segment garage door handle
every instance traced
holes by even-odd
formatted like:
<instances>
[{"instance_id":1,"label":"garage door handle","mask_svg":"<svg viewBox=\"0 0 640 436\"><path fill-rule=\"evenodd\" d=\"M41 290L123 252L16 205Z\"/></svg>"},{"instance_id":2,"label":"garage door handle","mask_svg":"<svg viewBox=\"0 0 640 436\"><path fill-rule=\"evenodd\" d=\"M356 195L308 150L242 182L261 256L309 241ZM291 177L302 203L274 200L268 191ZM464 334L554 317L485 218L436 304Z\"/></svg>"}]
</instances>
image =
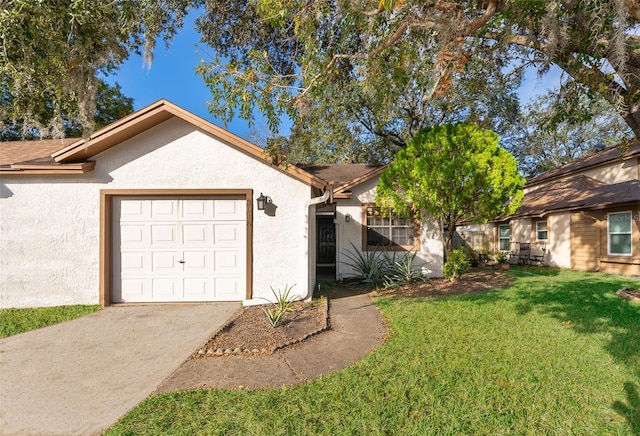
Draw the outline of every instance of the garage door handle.
<instances>
[{"instance_id":1,"label":"garage door handle","mask_svg":"<svg viewBox=\"0 0 640 436\"><path fill-rule=\"evenodd\" d=\"M177 262L183 264L186 263L184 260L179 260L181 261L179 261Z\"/></svg>"}]
</instances>

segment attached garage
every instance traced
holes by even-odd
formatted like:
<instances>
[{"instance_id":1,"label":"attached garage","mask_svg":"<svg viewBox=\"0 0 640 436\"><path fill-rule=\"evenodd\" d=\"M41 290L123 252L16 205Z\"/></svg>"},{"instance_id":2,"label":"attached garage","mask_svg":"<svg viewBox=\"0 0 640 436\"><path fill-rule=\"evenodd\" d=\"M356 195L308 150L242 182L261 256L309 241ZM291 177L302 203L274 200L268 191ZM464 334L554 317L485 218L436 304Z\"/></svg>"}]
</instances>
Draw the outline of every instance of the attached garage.
<instances>
[{"instance_id":1,"label":"attached garage","mask_svg":"<svg viewBox=\"0 0 640 436\"><path fill-rule=\"evenodd\" d=\"M118 303L195 302L242 301L252 297L252 189L228 189L208 190L204 189L166 190L155 189L121 190L101 190L101 263L103 271L100 287L100 303L106 305Z\"/></svg>"},{"instance_id":2,"label":"attached garage","mask_svg":"<svg viewBox=\"0 0 640 436\"><path fill-rule=\"evenodd\" d=\"M17 141L0 147L0 247L0 307L25 307L88 304L240 301L244 304L259 304L272 296L272 289L293 288L298 298L310 299L315 282L315 243L315 204L329 199L326 182L301 169L276 165L262 149L166 101L161 100L96 132L86 139L37 141ZM258 210L256 201L262 193L269 198L269 209Z\"/></svg>"},{"instance_id":3,"label":"attached garage","mask_svg":"<svg viewBox=\"0 0 640 436\"><path fill-rule=\"evenodd\" d=\"M175 197L158 195L154 196L112 196L113 241L112 245L113 303L132 302L192 302L215 301L241 301L247 297L247 270L249 250L247 244L247 198L232 195Z\"/></svg>"}]
</instances>

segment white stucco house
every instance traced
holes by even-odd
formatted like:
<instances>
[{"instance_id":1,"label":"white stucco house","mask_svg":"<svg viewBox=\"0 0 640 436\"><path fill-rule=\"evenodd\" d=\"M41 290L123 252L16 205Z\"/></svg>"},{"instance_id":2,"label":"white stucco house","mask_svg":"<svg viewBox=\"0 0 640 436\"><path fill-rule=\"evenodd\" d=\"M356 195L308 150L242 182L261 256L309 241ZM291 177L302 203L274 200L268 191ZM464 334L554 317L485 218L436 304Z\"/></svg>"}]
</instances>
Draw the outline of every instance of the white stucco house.
<instances>
[{"instance_id":1,"label":"white stucco house","mask_svg":"<svg viewBox=\"0 0 640 436\"><path fill-rule=\"evenodd\" d=\"M417 259L424 274L441 277L443 249L433 225L378 218L374 207L375 187L382 168L362 166L329 166L341 173L340 180L330 180L317 169L274 165L262 149L163 99L81 139L2 142L0 148L0 307L31 307L73 304L97 304L216 301L241 301L247 304L261 303L276 290L294 286L293 292L305 299L312 298L318 266L328 266L338 279L350 276L342 258L344 248L355 246L365 250L374 249L375 234L401 249L418 249ZM264 210L259 210L257 200L266 199Z\"/></svg>"}]
</instances>

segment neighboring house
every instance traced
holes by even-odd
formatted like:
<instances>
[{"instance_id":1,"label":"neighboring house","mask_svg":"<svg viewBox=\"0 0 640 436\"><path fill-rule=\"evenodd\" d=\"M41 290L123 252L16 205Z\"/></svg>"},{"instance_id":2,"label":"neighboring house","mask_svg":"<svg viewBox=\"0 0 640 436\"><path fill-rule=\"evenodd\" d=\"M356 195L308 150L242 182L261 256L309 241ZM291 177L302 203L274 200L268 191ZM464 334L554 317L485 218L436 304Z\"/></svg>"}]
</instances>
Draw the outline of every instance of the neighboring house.
<instances>
[{"instance_id":1,"label":"neighboring house","mask_svg":"<svg viewBox=\"0 0 640 436\"><path fill-rule=\"evenodd\" d=\"M631 146L621 154L618 148L611 148L595 152L530 179L526 182L524 202L512 217L480 226L468 226L458 229L458 233L474 251L491 253L498 250L518 253L520 243L531 243L532 254L543 256L545 264L579 270L600 271L609 273L640 276L640 146Z\"/></svg>"},{"instance_id":2,"label":"neighboring house","mask_svg":"<svg viewBox=\"0 0 640 436\"><path fill-rule=\"evenodd\" d=\"M352 243L361 247L362 234L355 230L361 220L359 201L372 202L377 176L366 176L370 171L353 166L344 180L355 183L335 190L325 179L298 167L274 165L262 149L162 99L96 132L87 139L0 142L0 307L28 307L70 304L109 304L125 302L242 301L246 304L261 303L279 289L294 285L294 294L310 299L316 280L316 255L322 254L321 264L334 264L339 278L344 274L340 261L341 251ZM341 237L335 242L334 259L326 256L326 247L318 248L316 224L330 229L327 208L335 207L334 232ZM441 275L441 254L423 258L424 272ZM426 239L420 241L420 250L439 244ZM258 200L266 199L264 210L258 210ZM352 223L344 221L347 213L354 217Z\"/></svg>"}]
</instances>

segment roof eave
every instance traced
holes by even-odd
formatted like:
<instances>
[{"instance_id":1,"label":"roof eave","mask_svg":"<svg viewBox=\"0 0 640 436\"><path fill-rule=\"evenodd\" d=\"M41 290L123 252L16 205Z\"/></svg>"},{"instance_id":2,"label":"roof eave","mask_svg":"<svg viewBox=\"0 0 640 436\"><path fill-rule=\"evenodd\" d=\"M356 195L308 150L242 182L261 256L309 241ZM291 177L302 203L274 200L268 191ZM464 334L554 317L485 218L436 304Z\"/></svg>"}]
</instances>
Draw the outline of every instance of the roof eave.
<instances>
[{"instance_id":1,"label":"roof eave","mask_svg":"<svg viewBox=\"0 0 640 436\"><path fill-rule=\"evenodd\" d=\"M295 166L274 165L263 149L177 106L166 100L162 99L96 132L87 139L79 141L51 155L56 162L66 163L86 160L147 130L174 117L180 118L216 137L242 152L260 160L281 172L286 173L307 184L322 190L327 189L327 182Z\"/></svg>"}]
</instances>

